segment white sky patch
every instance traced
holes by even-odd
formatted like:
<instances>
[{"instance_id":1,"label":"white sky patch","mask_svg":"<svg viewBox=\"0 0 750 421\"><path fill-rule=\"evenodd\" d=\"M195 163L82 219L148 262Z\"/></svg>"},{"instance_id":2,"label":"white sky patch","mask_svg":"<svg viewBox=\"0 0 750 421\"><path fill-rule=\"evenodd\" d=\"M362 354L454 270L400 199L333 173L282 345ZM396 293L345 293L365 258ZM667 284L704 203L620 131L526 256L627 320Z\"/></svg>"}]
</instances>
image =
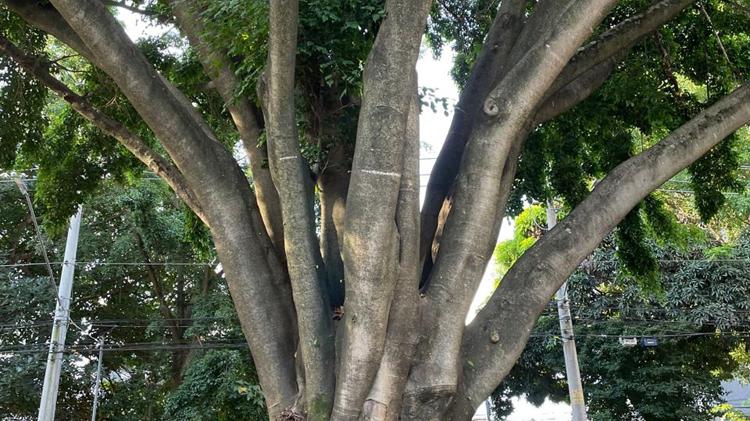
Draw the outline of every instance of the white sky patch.
<instances>
[{"instance_id":1,"label":"white sky patch","mask_svg":"<svg viewBox=\"0 0 750 421\"><path fill-rule=\"evenodd\" d=\"M117 9L116 18L123 26L127 35L135 42L142 38L161 35L168 32L174 28L163 25L155 25L150 22L144 21L140 15L123 9Z\"/></svg>"}]
</instances>

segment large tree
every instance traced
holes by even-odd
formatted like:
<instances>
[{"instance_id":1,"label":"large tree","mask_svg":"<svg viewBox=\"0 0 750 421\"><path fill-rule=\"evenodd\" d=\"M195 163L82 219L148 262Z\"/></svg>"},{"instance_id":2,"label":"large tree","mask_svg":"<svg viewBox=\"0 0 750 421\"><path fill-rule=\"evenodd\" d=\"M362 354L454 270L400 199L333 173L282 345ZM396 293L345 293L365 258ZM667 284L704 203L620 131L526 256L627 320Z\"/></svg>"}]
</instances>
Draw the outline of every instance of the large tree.
<instances>
[{"instance_id":1,"label":"large tree","mask_svg":"<svg viewBox=\"0 0 750 421\"><path fill-rule=\"evenodd\" d=\"M750 85L739 83L748 70L747 3L737 0L694 6L692 0L659 0L648 6L638 1L595 0L440 1L432 10L430 40L452 40L464 48L456 75L463 87L451 128L435 165L421 210L419 204L419 102L415 66L432 3L428 0L297 1L291 0L217 2L58 0L5 0L4 27L0 40L3 113L15 123L2 129L3 160L21 162L45 155L43 96L46 88L62 97L82 117L65 126L73 153L70 182L87 185L120 169L106 158L116 153L103 140L110 135L166 182L209 229L258 372L271 419L467 419L512 369L549 298L599 242L650 193L750 121ZM522 166L532 161L524 142L600 88L630 51L685 9L706 20L675 30L665 44L685 49L652 51L664 68L663 104L678 103L680 112L639 154L615 154L591 192L588 183L568 216L517 260L476 320L465 327L464 318L494 247L497 232ZM121 6L177 26L205 71L192 78L146 46L133 44L108 7ZM686 51L704 35L734 71L714 74L705 60L691 63ZM90 78L77 78L60 51L46 47L44 33L53 36L91 65ZM244 143L252 174L252 184L235 159L228 132L235 130ZM712 89L706 100L694 102L679 90L679 75ZM617 145L632 132L628 125L614 125L587 140ZM86 150L84 128L88 127L99 143ZM710 30L719 12L728 34ZM56 168L57 160L48 158L39 169ZM643 98L632 91L625 103L636 103ZM618 110L603 110L598 115L618 116ZM656 74L652 68L642 67L643 77ZM59 186L47 185L50 198Z\"/></svg>"}]
</instances>

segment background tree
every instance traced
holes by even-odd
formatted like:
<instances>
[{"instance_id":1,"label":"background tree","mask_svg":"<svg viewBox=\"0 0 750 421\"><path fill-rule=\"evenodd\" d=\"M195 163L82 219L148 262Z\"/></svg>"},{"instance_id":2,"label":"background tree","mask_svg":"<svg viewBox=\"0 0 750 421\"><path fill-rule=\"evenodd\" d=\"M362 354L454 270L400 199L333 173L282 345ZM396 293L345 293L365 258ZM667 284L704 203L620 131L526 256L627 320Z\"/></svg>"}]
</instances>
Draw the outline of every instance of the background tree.
<instances>
[{"instance_id":1,"label":"background tree","mask_svg":"<svg viewBox=\"0 0 750 421\"><path fill-rule=\"evenodd\" d=\"M713 149L719 161L694 171L692 182L721 188L732 181L730 143L720 143L750 121L750 86L741 84L748 67L748 21L743 2L718 0L694 6L691 0L631 1L600 0L488 1L345 1L127 2L115 4L177 27L188 40L187 52L171 54L157 43L132 43L103 1L26 1L5 0L2 18L2 110L16 123L2 135L5 166L38 163L40 180L69 179L69 190L50 182L43 196L54 197L59 221L101 180L134 173L122 146L166 182L208 228L255 363L270 417L322 419L467 419L509 372L551 295L622 219L655 189ZM494 246L500 221L529 188L527 164L550 165L572 208L565 219L517 260L481 313L468 327L464 318ZM414 69L426 23L430 40L464 46L456 76L463 89L452 126L436 163L420 212L418 188L418 86ZM571 143L551 159L539 143L560 132L556 118L617 77L628 88L590 104L608 103L612 108L595 108L599 123L576 125L586 136L562 139ZM705 100L684 100L670 76L707 89ZM62 125L57 148L43 135L59 114L79 114ZM232 151L241 138L250 162L252 183L237 162ZM47 43L46 32L79 55L72 64ZM47 88L65 100L73 111L46 108ZM665 52L644 47L670 20L675 24L662 35ZM628 86L628 74L654 76ZM319 190L320 223L315 218L314 190ZM706 213L721 194L707 196ZM711 43L711 54L692 47ZM633 150L633 139L644 139L643 148ZM629 244L638 247L637 228Z\"/></svg>"},{"instance_id":2,"label":"background tree","mask_svg":"<svg viewBox=\"0 0 750 421\"><path fill-rule=\"evenodd\" d=\"M569 280L568 292L573 310L579 360L589 413L592 419L613 420L661 419L710 420L716 417L715 407L723 402L721 381L732 379L747 368L741 357L747 348L748 301L747 294L748 237L746 232L733 244L711 245L699 240L701 231L694 231L690 248L680 250L672 246L649 244L659 264L659 294L644 288L616 258L614 237L609 238ZM568 399L557 317L551 311L543 313L521 358L503 384L492 396L498 416L511 409L509 397L525 394L532 403L541 404L548 397L556 401ZM625 347L617 340L621 337L655 337L659 344L654 347Z\"/></svg>"},{"instance_id":3,"label":"background tree","mask_svg":"<svg viewBox=\"0 0 750 421\"><path fill-rule=\"evenodd\" d=\"M205 234L188 216L182 204L157 180L152 177L125 188L105 182L85 203L85 214L79 242L79 261L74 284L71 313L74 323L67 334L65 362L57 412L60 419L76 420L90 418L98 337L105 340L101 397L98 418L125 420L160 419L263 419L265 412L254 368L251 364L224 281L206 263L214 259ZM14 419L36 419L48 348L45 342L50 335L56 290L52 286L42 263L41 252L25 200L11 179L0 178L0 230L3 234L0 294L0 412ZM63 255L64 239L46 244L52 261L59 261ZM48 214L42 205L36 210Z\"/></svg>"}]
</instances>

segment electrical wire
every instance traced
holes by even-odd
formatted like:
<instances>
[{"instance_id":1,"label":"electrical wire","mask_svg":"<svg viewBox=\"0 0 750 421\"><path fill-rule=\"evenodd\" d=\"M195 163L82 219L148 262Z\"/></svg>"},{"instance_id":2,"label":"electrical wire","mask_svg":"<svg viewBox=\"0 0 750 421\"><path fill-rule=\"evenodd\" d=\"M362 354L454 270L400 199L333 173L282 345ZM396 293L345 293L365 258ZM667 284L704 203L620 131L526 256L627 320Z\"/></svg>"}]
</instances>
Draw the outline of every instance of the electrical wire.
<instances>
[{"instance_id":1,"label":"electrical wire","mask_svg":"<svg viewBox=\"0 0 750 421\"><path fill-rule=\"evenodd\" d=\"M92 261L75 261L74 264L78 266L213 266L212 262L114 262ZM47 263L39 262L31 262L27 263L0 264L0 268L28 267L41 266L45 265ZM61 265L66 262L51 262L52 265Z\"/></svg>"}]
</instances>

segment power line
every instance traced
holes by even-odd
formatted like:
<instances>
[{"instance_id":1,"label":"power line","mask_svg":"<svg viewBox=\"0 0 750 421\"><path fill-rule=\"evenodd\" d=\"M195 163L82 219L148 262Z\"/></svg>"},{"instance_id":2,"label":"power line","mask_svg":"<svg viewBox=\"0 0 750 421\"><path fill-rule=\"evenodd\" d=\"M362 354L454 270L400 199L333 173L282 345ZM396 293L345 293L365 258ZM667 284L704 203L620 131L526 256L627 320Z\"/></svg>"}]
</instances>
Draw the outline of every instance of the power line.
<instances>
[{"instance_id":1,"label":"power line","mask_svg":"<svg viewBox=\"0 0 750 421\"><path fill-rule=\"evenodd\" d=\"M144 346L129 346L107 347L102 348L104 352L150 352L207 349L223 349L227 348L236 349L243 349L249 347L246 341L235 343L209 343L190 345L166 345ZM60 352L63 354L88 353L95 353L99 351L98 346L74 346L67 347L66 351ZM43 348L34 348L7 350L0 348L0 354L30 354L47 353L48 351Z\"/></svg>"},{"instance_id":2,"label":"power line","mask_svg":"<svg viewBox=\"0 0 750 421\"><path fill-rule=\"evenodd\" d=\"M76 261L74 265L95 266L213 266L213 264L209 262L113 262L91 261ZM47 263L35 262L31 262L27 263L0 264L0 268L26 267L41 266L45 265ZM52 265L61 265L66 262L51 262Z\"/></svg>"},{"instance_id":3,"label":"power line","mask_svg":"<svg viewBox=\"0 0 750 421\"><path fill-rule=\"evenodd\" d=\"M162 318L150 320L148 319L114 319L92 320L83 321L83 319L78 322L86 326L99 327L110 327L114 328L125 327L149 327L156 323L165 323L176 324L180 326L191 326L192 323L206 321L234 321L238 319L230 317L199 317L197 318ZM30 329L50 326L54 323L51 321L34 322L11 324L0 324L0 330ZM83 332L85 329L78 327Z\"/></svg>"},{"instance_id":4,"label":"power line","mask_svg":"<svg viewBox=\"0 0 750 421\"><path fill-rule=\"evenodd\" d=\"M177 343L146 342L115 344L104 348L104 352L150 352L197 349L234 348L247 348L248 344L245 339L238 338L220 342L187 343L183 344ZM707 332L643 333L623 333L619 334L605 333L576 333L576 337L589 340L604 339L618 339L622 337L635 338L639 339L644 338L671 339L707 337L727 337L739 339L750 339L750 331L727 332L723 331ZM0 354L48 353L47 344L39 343L32 344L22 344L0 348ZM72 345L67 347L65 353L75 353L98 352L99 348L96 344L88 344L84 345ZM559 334L543 333L531 333L530 338L560 338Z\"/></svg>"}]
</instances>

